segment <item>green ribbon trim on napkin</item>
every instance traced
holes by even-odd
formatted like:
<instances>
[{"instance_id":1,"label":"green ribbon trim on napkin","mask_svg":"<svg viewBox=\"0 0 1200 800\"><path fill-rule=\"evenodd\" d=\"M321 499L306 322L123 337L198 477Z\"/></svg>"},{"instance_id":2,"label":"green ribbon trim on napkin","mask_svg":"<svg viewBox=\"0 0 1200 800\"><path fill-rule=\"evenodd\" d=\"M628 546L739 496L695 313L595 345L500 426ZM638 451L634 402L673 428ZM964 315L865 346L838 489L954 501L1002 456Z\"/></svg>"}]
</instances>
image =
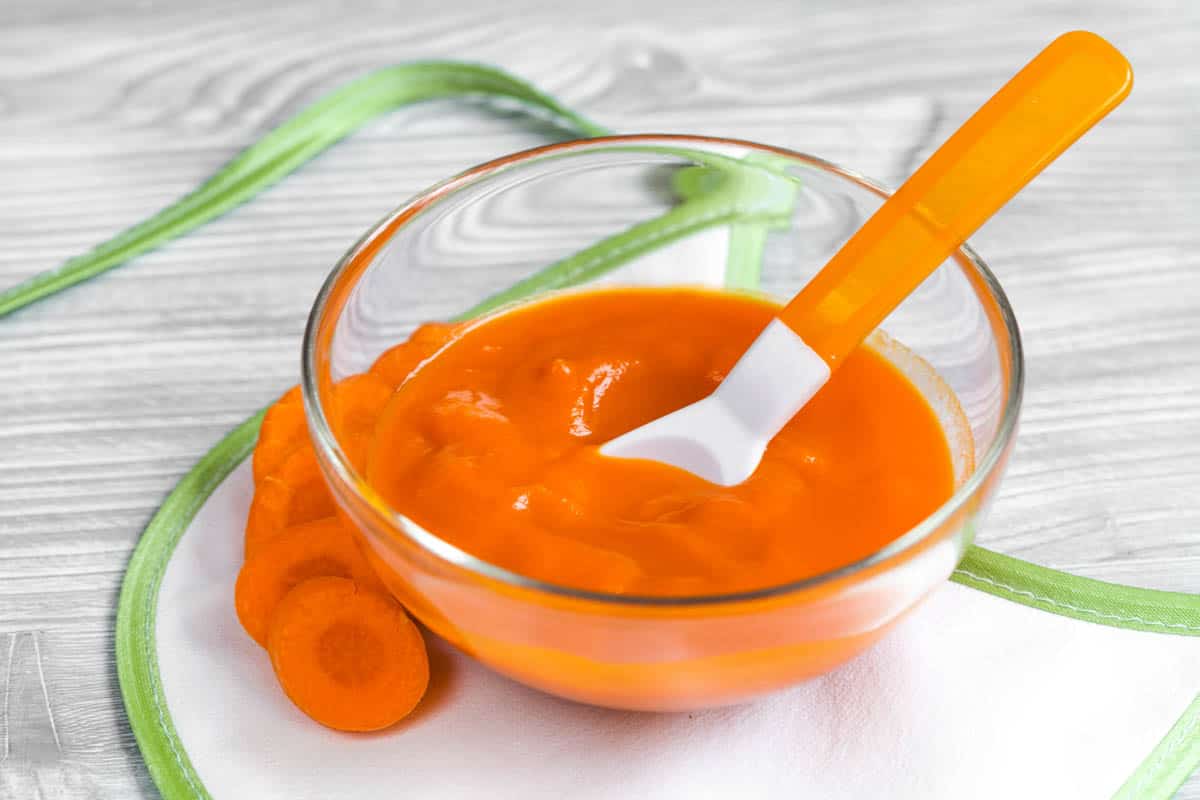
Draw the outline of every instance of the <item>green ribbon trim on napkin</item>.
<instances>
[{"instance_id":1,"label":"green ribbon trim on napkin","mask_svg":"<svg viewBox=\"0 0 1200 800\"><path fill-rule=\"evenodd\" d=\"M1166 735L1114 796L1112 800L1142 800L1146 798L1172 797L1200 762L1200 693Z\"/></svg>"},{"instance_id":2,"label":"green ribbon trim on napkin","mask_svg":"<svg viewBox=\"0 0 1200 800\"><path fill-rule=\"evenodd\" d=\"M157 656L156 627L158 598L163 576L176 546L205 502L230 473L252 452L265 411L260 411L230 432L198 462L173 489L146 528L130 560L121 588L115 631L115 649L118 677L130 725L153 781L166 800L181 798L211 800L189 759L175 729L162 688Z\"/></svg>"},{"instance_id":3,"label":"green ribbon trim on napkin","mask_svg":"<svg viewBox=\"0 0 1200 800\"><path fill-rule=\"evenodd\" d=\"M488 66L434 60L385 68L348 84L308 107L233 159L204 184L163 211L83 255L0 294L0 317L115 267L197 227L248 200L372 118L406 104L442 97L478 95L510 98L588 137L608 132L521 80ZM177 737L161 687L155 639L158 594L165 571L177 543L212 492L252 450L262 418L261 411L238 426L201 459L172 491L143 533L127 569L119 601L115 635L118 675L130 723L155 784L167 799L209 797ZM631 229L553 265L471 310L472 315L545 289L566 286L604 272L637 255L708 225L727 224L731 228L726 283L743 288L755 287L768 227L785 222L794 197L795 181L782 180L771 164L709 157L704 166L681 171L676 187L682 202L664 217ZM967 586L1046 611L1094 623L1155 633L1200 635L1200 596L1127 587L1072 576L973 546L952 579ZM1168 797L1200 761L1200 696L1117 796L1150 800Z\"/></svg>"},{"instance_id":4,"label":"green ribbon trim on napkin","mask_svg":"<svg viewBox=\"0 0 1200 800\"><path fill-rule=\"evenodd\" d=\"M1140 588L1109 583L1073 575L1001 554L973 545L951 577L955 582L1040 610L1080 620L1114 627L1148 632L1200 636L1200 595Z\"/></svg>"},{"instance_id":5,"label":"green ribbon trim on napkin","mask_svg":"<svg viewBox=\"0 0 1200 800\"><path fill-rule=\"evenodd\" d=\"M760 271L771 223L736 221L729 224L729 240L727 254L725 287L731 289L757 289L759 285ZM763 189L773 205L793 210L797 187L776 181ZM780 157L751 152L742 160L745 164L760 164L773 171L784 171L787 161ZM791 218L789 214L781 220L780 228L786 228Z\"/></svg>"}]
</instances>

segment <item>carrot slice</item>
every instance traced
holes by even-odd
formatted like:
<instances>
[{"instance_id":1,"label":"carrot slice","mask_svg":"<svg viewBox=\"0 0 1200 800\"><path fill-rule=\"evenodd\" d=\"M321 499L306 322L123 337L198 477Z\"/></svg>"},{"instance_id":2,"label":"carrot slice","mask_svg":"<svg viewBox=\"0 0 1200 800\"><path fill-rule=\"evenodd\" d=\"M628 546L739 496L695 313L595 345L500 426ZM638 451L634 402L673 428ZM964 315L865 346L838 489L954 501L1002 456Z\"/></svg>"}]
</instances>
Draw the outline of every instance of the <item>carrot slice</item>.
<instances>
[{"instance_id":1,"label":"carrot slice","mask_svg":"<svg viewBox=\"0 0 1200 800\"><path fill-rule=\"evenodd\" d=\"M394 388L400 385L418 365L452 339L463 324L431 322L418 326L406 341L389 349L379 356L370 369L370 373L377 376Z\"/></svg>"},{"instance_id":2,"label":"carrot slice","mask_svg":"<svg viewBox=\"0 0 1200 800\"><path fill-rule=\"evenodd\" d=\"M250 559L260 550L262 546L287 528L292 492L290 485L269 476L256 486L251 503L244 534L244 560Z\"/></svg>"},{"instance_id":3,"label":"carrot slice","mask_svg":"<svg viewBox=\"0 0 1200 800\"><path fill-rule=\"evenodd\" d=\"M399 386L420 362L424 360L428 355L423 349L408 342L404 342L390 348L378 357L371 367L369 372L394 387Z\"/></svg>"},{"instance_id":4,"label":"carrot slice","mask_svg":"<svg viewBox=\"0 0 1200 800\"><path fill-rule=\"evenodd\" d=\"M336 515L336 505L324 480L311 445L304 443L292 452L281 466L263 479L255 489L246 524L244 549L245 557L250 558L265 544L288 528Z\"/></svg>"},{"instance_id":5,"label":"carrot slice","mask_svg":"<svg viewBox=\"0 0 1200 800\"><path fill-rule=\"evenodd\" d=\"M253 475L256 484L280 466L286 458L307 436L300 386L296 386L284 394L267 410L262 422L252 459Z\"/></svg>"},{"instance_id":6,"label":"carrot slice","mask_svg":"<svg viewBox=\"0 0 1200 800\"><path fill-rule=\"evenodd\" d=\"M299 386L291 389L269 408L263 419L253 457L253 471L256 485L279 469L296 450L309 442L305 414ZM341 440L356 439L369 433L391 394L393 387L376 375L364 373L349 377L335 385L330 410L330 423L334 432Z\"/></svg>"},{"instance_id":7,"label":"carrot slice","mask_svg":"<svg viewBox=\"0 0 1200 800\"><path fill-rule=\"evenodd\" d=\"M438 348L450 341L459 331L465 327L466 323L452 323L431 321L420 325L408 336L408 341Z\"/></svg>"},{"instance_id":8,"label":"carrot slice","mask_svg":"<svg viewBox=\"0 0 1200 800\"><path fill-rule=\"evenodd\" d=\"M265 645L270 619L277 605L292 588L310 578L332 576L355 579L360 585L378 587L379 582L353 539L353 534L336 518L331 517L289 529L265 544L242 566L235 587L235 606L238 617L246 632L259 644Z\"/></svg>"},{"instance_id":9,"label":"carrot slice","mask_svg":"<svg viewBox=\"0 0 1200 800\"><path fill-rule=\"evenodd\" d=\"M393 387L372 373L362 373L347 378L334 387L330 424L334 433L351 463L359 470L364 469L368 438L373 431L379 417L393 392Z\"/></svg>"},{"instance_id":10,"label":"carrot slice","mask_svg":"<svg viewBox=\"0 0 1200 800\"><path fill-rule=\"evenodd\" d=\"M274 671L284 692L300 710L319 723L340 731L373 731L388 727L408 715L424 695L429 681L429 660L421 633L400 606L390 598L343 578L327 577L308 580L296 587L279 603L270 626L267 645Z\"/></svg>"}]
</instances>

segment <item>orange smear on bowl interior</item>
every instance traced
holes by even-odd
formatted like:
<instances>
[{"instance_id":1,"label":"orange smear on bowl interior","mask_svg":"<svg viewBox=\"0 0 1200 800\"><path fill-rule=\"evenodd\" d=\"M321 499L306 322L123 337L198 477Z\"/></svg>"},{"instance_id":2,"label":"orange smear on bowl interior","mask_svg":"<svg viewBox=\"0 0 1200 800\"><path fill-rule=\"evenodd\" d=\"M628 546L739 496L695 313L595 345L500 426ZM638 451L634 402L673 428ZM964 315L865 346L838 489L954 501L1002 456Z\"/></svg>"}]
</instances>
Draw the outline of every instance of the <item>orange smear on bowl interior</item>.
<instances>
[{"instance_id":1,"label":"orange smear on bowl interior","mask_svg":"<svg viewBox=\"0 0 1200 800\"><path fill-rule=\"evenodd\" d=\"M601 443L708 394L778 310L772 303L747 295L702 290L626 288L566 294L510 310L458 331L453 341L401 383L384 408L368 446L367 479L392 505L422 527L474 556L530 578L577 589L630 595L697 596L757 590L801 580L862 559L909 530L949 498L954 488L954 466L942 425L920 391L885 358L867 346L851 352L829 382L771 443L756 473L740 486L720 487L666 464L605 458L596 451Z\"/></svg>"}]
</instances>

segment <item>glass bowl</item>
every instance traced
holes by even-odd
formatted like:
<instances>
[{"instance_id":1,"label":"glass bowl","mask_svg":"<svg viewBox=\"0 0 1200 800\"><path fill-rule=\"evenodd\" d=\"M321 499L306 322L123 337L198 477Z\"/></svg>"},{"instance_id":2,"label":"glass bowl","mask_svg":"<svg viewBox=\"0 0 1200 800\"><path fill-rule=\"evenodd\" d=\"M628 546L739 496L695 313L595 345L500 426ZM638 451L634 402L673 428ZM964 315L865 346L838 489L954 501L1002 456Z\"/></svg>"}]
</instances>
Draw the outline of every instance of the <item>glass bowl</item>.
<instances>
[{"instance_id":1,"label":"glass bowl","mask_svg":"<svg viewBox=\"0 0 1200 800\"><path fill-rule=\"evenodd\" d=\"M303 351L303 401L320 466L342 512L386 586L428 628L477 660L524 684L573 700L625 709L684 710L738 702L825 673L870 646L953 571L985 513L1011 449L1020 405L1023 369L1018 327L1001 287L979 257L964 246L882 323L870 342L908 374L937 410L954 452L957 490L939 510L868 558L801 581L730 596L646 597L597 594L534 580L474 557L391 509L355 468L332 425L335 381L367 370L375 358L422 322L482 313L519 298L573 285L632 284L754 287L784 301L796 292L883 201L887 191L861 176L811 156L746 142L687 136L627 136L562 143L500 158L433 187L378 222L342 259L321 289L308 322ZM548 264L558 279L545 279Z\"/></svg>"}]
</instances>

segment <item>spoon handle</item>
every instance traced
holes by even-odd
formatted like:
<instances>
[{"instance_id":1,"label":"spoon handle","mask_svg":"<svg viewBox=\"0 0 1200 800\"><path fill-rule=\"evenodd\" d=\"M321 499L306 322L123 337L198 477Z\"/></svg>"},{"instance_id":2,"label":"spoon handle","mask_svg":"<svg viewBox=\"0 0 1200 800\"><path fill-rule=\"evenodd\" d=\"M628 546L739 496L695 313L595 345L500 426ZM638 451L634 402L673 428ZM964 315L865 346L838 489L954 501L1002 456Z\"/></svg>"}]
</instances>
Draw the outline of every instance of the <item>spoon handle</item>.
<instances>
[{"instance_id":1,"label":"spoon handle","mask_svg":"<svg viewBox=\"0 0 1200 800\"><path fill-rule=\"evenodd\" d=\"M994 95L903 184L786 307L778 316L832 367L862 341L911 291L1017 192L1130 93L1133 72L1125 58L1106 40L1090 32L1076 31L1059 36Z\"/></svg>"}]
</instances>

